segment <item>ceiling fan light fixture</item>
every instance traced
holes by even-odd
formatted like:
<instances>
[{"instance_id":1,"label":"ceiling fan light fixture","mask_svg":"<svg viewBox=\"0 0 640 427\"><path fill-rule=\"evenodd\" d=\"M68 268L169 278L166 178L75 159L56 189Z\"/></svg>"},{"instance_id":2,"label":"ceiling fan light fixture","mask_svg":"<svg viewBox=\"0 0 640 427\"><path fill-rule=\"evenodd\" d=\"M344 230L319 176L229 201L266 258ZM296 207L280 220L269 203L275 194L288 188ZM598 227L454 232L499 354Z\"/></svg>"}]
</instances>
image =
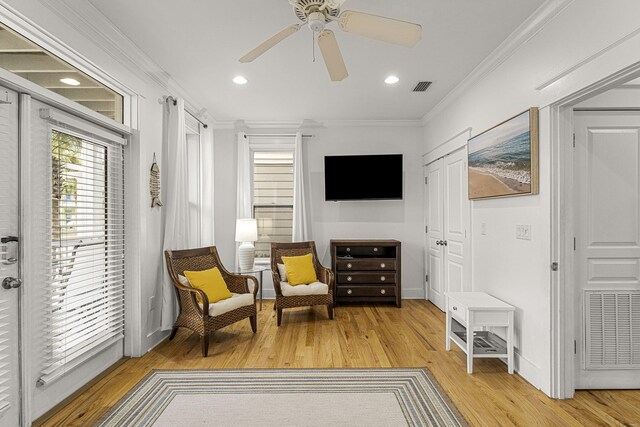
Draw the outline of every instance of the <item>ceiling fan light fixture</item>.
<instances>
[{"instance_id":1,"label":"ceiling fan light fixture","mask_svg":"<svg viewBox=\"0 0 640 427\"><path fill-rule=\"evenodd\" d=\"M325 29L326 22L326 18L324 14L320 12L314 12L309 15L308 20L308 25L311 30L315 33L319 33Z\"/></svg>"},{"instance_id":2,"label":"ceiling fan light fixture","mask_svg":"<svg viewBox=\"0 0 640 427\"><path fill-rule=\"evenodd\" d=\"M244 85L248 83L248 80L243 76L237 76L233 78L233 82L238 85Z\"/></svg>"},{"instance_id":3,"label":"ceiling fan light fixture","mask_svg":"<svg viewBox=\"0 0 640 427\"><path fill-rule=\"evenodd\" d=\"M384 82L388 85L392 85L396 84L400 81L399 77L398 77L394 75L389 75L389 76L385 78Z\"/></svg>"}]
</instances>

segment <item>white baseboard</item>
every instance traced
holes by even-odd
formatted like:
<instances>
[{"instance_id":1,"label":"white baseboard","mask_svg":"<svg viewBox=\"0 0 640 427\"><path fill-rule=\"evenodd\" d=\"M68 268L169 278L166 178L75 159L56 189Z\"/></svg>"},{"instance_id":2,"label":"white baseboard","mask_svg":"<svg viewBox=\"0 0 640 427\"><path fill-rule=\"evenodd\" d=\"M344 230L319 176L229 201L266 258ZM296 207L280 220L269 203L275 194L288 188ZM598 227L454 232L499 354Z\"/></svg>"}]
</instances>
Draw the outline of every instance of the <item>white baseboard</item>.
<instances>
[{"instance_id":1,"label":"white baseboard","mask_svg":"<svg viewBox=\"0 0 640 427\"><path fill-rule=\"evenodd\" d=\"M514 352L514 371L532 385L543 392L550 397L550 389L541 382L542 375L541 374L541 370L538 366L528 359L520 354L517 348ZM500 359L506 366L507 363L507 359Z\"/></svg>"},{"instance_id":2,"label":"white baseboard","mask_svg":"<svg viewBox=\"0 0 640 427\"><path fill-rule=\"evenodd\" d=\"M414 288L413 289L402 289L402 299L415 299L420 300L425 299L425 294L424 289ZM263 300L271 300L275 299L275 291L271 289L265 289L263 293ZM258 296L259 298L259 293Z\"/></svg>"},{"instance_id":3,"label":"white baseboard","mask_svg":"<svg viewBox=\"0 0 640 427\"><path fill-rule=\"evenodd\" d=\"M402 291L402 299L420 299L424 300L425 298L425 290L421 288L403 288Z\"/></svg>"},{"instance_id":4,"label":"white baseboard","mask_svg":"<svg viewBox=\"0 0 640 427\"><path fill-rule=\"evenodd\" d=\"M149 333L146 338L145 348L147 353L157 346L169 336L170 331L163 331L160 329L158 329L153 332Z\"/></svg>"}]
</instances>

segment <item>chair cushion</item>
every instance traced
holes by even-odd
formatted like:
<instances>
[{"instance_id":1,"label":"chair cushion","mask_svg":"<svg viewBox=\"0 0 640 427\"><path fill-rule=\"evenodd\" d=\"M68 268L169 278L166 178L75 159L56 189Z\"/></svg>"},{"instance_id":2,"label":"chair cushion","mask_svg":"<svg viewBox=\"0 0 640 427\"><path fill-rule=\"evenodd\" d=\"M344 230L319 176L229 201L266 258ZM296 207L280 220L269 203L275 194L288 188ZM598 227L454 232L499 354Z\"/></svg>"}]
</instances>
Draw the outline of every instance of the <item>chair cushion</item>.
<instances>
[{"instance_id":1,"label":"chair cushion","mask_svg":"<svg viewBox=\"0 0 640 427\"><path fill-rule=\"evenodd\" d=\"M190 285L194 288L203 290L206 294L210 303L214 303L232 297L232 295L228 288L220 271L216 266L215 268L201 271L185 271L184 275L188 280ZM197 295L198 302L202 302L200 295Z\"/></svg>"},{"instance_id":2,"label":"chair cushion","mask_svg":"<svg viewBox=\"0 0 640 427\"><path fill-rule=\"evenodd\" d=\"M294 286L313 283L318 281L314 265L312 254L310 253L302 256L286 257L282 256L282 260L285 266L288 278L288 284Z\"/></svg>"},{"instance_id":3,"label":"chair cushion","mask_svg":"<svg viewBox=\"0 0 640 427\"><path fill-rule=\"evenodd\" d=\"M215 303L209 304L209 316L215 317L231 311L245 306L249 306L254 304L254 298L253 294L249 293L239 294L232 293L232 296L229 298ZM203 304L199 303L200 308L203 309Z\"/></svg>"},{"instance_id":4,"label":"chair cushion","mask_svg":"<svg viewBox=\"0 0 640 427\"><path fill-rule=\"evenodd\" d=\"M281 281L283 282L287 282L288 280L288 278L286 268L284 264L282 264L278 263L277 266Z\"/></svg>"},{"instance_id":5,"label":"chair cushion","mask_svg":"<svg viewBox=\"0 0 640 427\"><path fill-rule=\"evenodd\" d=\"M186 286L190 286L190 284L188 280L185 276L181 275L178 275L178 278L181 284ZM249 292L252 293L253 293L256 286L254 282L251 280L249 280L248 283Z\"/></svg>"},{"instance_id":6,"label":"chair cushion","mask_svg":"<svg viewBox=\"0 0 640 427\"><path fill-rule=\"evenodd\" d=\"M309 284L304 284L293 286L286 282L280 282L281 291L283 296L290 296L313 295L324 295L328 294L329 288L327 284L320 282L316 281Z\"/></svg>"}]
</instances>

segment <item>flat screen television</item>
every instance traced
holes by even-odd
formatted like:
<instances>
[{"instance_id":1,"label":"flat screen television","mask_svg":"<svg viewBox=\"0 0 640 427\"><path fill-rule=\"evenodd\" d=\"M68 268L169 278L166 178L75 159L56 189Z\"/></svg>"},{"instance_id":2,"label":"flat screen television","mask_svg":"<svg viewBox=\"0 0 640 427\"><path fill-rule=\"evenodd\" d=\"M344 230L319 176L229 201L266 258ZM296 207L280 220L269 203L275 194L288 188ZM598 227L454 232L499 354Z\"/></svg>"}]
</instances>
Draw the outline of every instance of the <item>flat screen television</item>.
<instances>
[{"instance_id":1,"label":"flat screen television","mask_svg":"<svg viewBox=\"0 0 640 427\"><path fill-rule=\"evenodd\" d=\"M365 200L403 200L403 154L389 154L387 155L359 155L337 156L325 156L324 161L325 187L325 200L330 201Z\"/></svg>"}]
</instances>

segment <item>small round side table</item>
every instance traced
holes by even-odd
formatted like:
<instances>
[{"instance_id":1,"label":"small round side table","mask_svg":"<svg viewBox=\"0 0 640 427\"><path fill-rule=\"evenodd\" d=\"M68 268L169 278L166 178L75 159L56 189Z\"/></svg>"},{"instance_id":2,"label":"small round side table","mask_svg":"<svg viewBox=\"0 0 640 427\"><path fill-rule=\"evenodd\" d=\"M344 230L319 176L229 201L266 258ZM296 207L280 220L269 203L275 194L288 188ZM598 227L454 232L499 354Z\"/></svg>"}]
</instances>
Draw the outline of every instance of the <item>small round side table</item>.
<instances>
[{"instance_id":1,"label":"small round side table","mask_svg":"<svg viewBox=\"0 0 640 427\"><path fill-rule=\"evenodd\" d=\"M248 275L254 275L258 280L259 293L260 305L260 310L262 310L263 290L263 271L270 270L270 266L254 265L251 269L247 270L236 269L231 273L237 274Z\"/></svg>"}]
</instances>

